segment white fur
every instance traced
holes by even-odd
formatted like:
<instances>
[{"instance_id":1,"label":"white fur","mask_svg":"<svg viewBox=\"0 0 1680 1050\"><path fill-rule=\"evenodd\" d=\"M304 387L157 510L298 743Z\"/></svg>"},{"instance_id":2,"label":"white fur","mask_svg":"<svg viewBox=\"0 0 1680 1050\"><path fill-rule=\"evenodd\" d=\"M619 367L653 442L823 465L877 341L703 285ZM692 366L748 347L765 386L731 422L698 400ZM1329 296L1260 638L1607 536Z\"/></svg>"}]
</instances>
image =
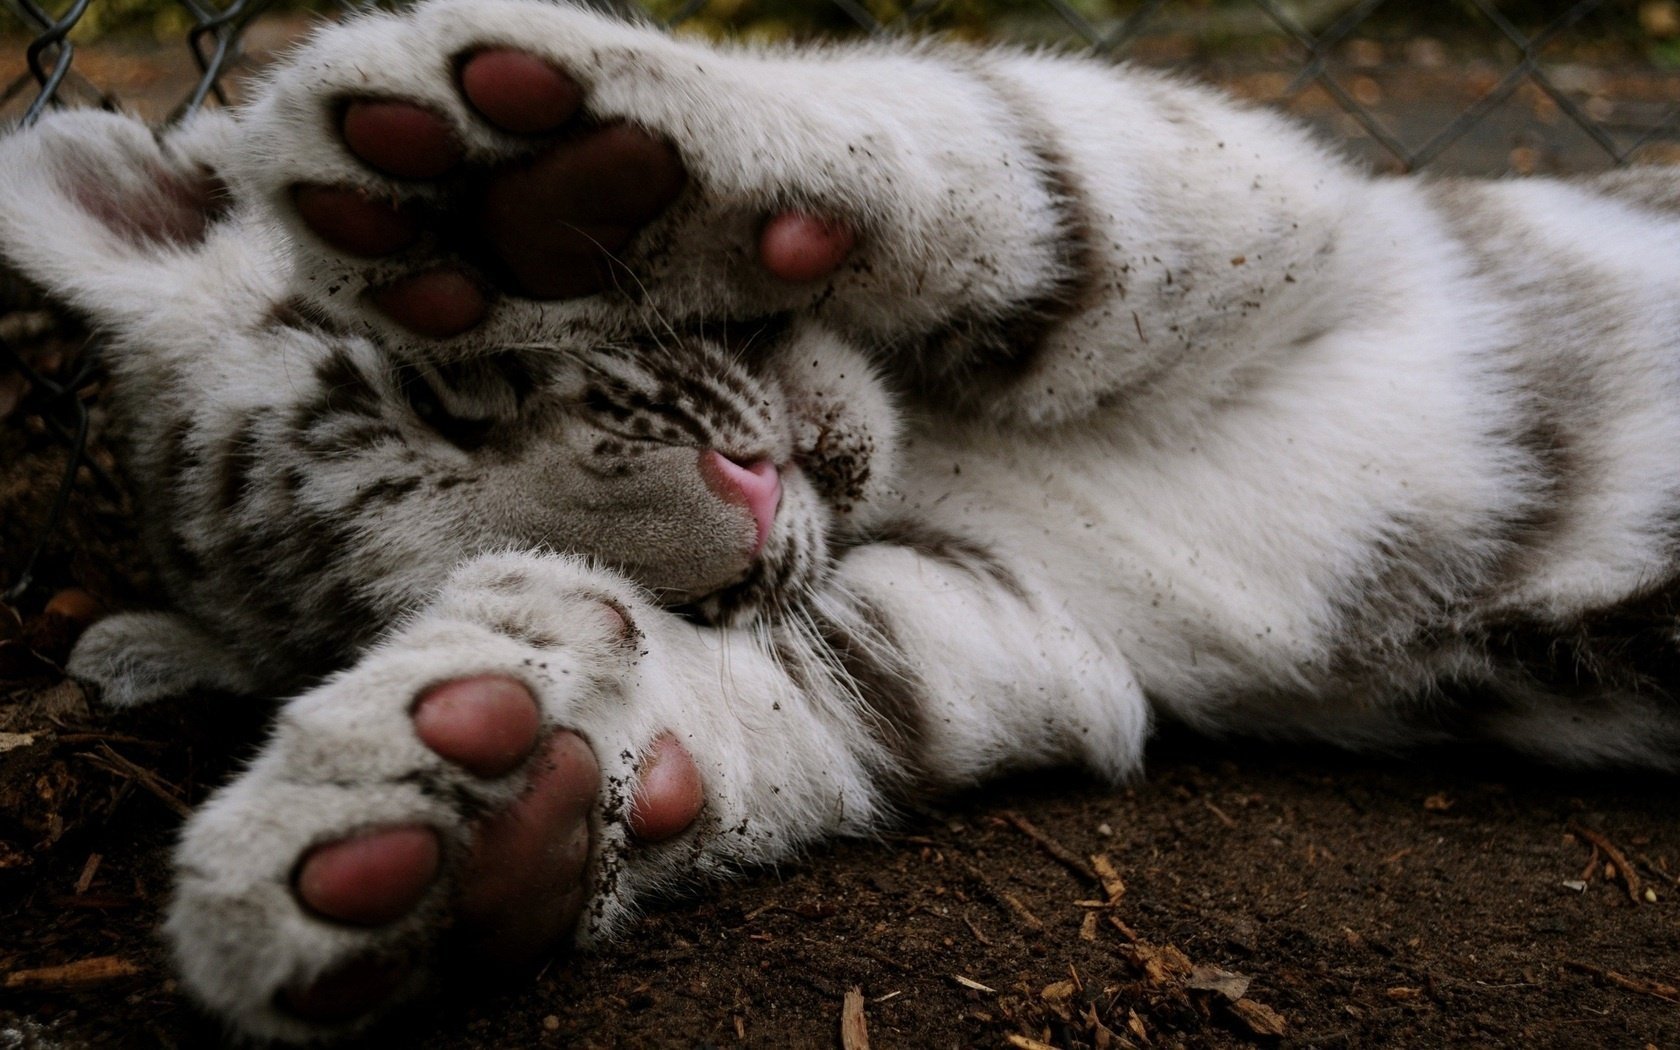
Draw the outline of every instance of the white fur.
<instances>
[{"instance_id":1,"label":"white fur","mask_svg":"<svg viewBox=\"0 0 1680 1050\"><path fill-rule=\"evenodd\" d=\"M614 573L567 556L525 549L468 558L460 518L421 518L436 546L363 562L369 581L414 573L400 593L426 593L437 566L456 567L438 593L345 671L291 702L261 757L188 823L169 932L189 988L247 1033L305 1039L317 1030L272 1008L273 993L369 949L425 954L450 880L405 920L375 930L341 928L306 916L285 883L302 851L375 824L422 821L438 828L453 858L469 832L464 816L402 779L417 773L495 806L515 796L523 774L486 782L448 765L417 742L406 711L425 684L481 672L517 676L539 695L548 725L578 728L600 757L615 804L656 735L674 730L703 772L708 815L689 837L628 849L622 823L601 817L595 829L598 894L580 938L611 935L648 893L782 856L827 834L864 832L889 818L899 784L951 787L1011 769L1077 761L1118 779L1136 770L1152 712L1208 729L1392 747L1449 734L1432 715L1440 683L1502 681L1489 639L1507 615L1553 625L1673 577L1680 438L1680 208L1649 203L1674 176L1630 176L1625 185L1544 182L1465 185L1370 178L1331 156L1282 119L1154 74L1041 54L878 47L801 54L711 49L568 8L514 0L441 0L325 31L276 73L235 132L206 132L247 211L195 247L143 246L112 236L61 190L88 159L118 180L198 153L153 145L119 118L70 115L8 140L0 165L0 233L11 261L117 330L121 380L142 389L158 355L216 372L209 412L272 399L314 344L258 345L251 318L289 285L368 331L396 336L355 297L432 249L375 265L337 257L290 216L286 188L299 181L351 184L398 197L432 192L366 173L330 131L332 105L347 93L417 98L447 116L476 161L528 149L483 127L449 87L452 56L498 42L543 54L583 84L591 114L650 128L675 144L699 187L646 234L666 250L640 258L644 287L558 304L501 300L484 328L456 342L410 349L443 360L523 339L794 309L816 319L778 364L787 449L814 447L825 408L846 404L882 442L856 530L900 519L979 543L995 561L971 564L883 541L846 550L797 616L722 630L675 619ZM1558 762L1680 766L1680 715L1636 691L1607 693L1584 720L1549 696L1506 681L1508 695L1474 730ZM843 215L861 230L858 252L832 280L809 289L776 283L755 265L754 234L765 213L793 205ZM1001 379L975 356L921 357L934 333L976 331L1043 292L1063 295L1031 355ZM124 671L124 648L158 647L155 618L90 635L74 666L141 699L193 678ZM914 740L839 661L833 633L893 655L916 702ZM605 596L629 611L646 642L626 649L599 607ZM201 682L239 676L186 619L182 642L210 648ZM219 367L203 336L224 327L243 341ZM508 621L539 626L553 647L509 637ZM1434 649L1416 644L1423 624L1451 638ZM901 422L883 383L903 390Z\"/></svg>"}]
</instances>

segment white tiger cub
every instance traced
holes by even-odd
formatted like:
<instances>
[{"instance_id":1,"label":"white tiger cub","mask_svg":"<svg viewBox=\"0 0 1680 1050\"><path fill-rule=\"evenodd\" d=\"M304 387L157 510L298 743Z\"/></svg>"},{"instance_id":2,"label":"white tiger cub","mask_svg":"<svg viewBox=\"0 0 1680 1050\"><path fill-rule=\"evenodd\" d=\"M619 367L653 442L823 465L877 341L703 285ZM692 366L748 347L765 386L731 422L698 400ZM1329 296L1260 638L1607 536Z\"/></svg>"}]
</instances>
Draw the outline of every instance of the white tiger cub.
<instances>
[{"instance_id":1,"label":"white tiger cub","mask_svg":"<svg viewBox=\"0 0 1680 1050\"><path fill-rule=\"evenodd\" d=\"M1114 778L1134 772L1154 714L1204 728L1382 747L1480 735L1556 762L1680 768L1676 601L1680 601L1680 173L1649 168L1575 182L1376 179L1339 161L1281 119L1149 72L1042 53L886 44L804 51L720 49L532 0L440 0L321 31L234 120L210 117L161 141L123 117L64 113L0 146L0 252L107 329L114 419L176 611L118 615L90 631L72 665L120 703L206 686L236 692L298 690L257 760L187 823L167 931L189 990L246 1034L297 1040L358 1029L379 1012L313 1019L289 1010L283 993L366 957L403 961L395 1003L428 978L473 822L519 795L531 766L482 777L422 746L409 722L416 696L434 683L494 673L529 687L547 726L579 730L603 767L580 942L614 934L646 895L881 825L906 791L964 785L1002 770L1078 762ZM445 859L412 908L377 925L336 923L299 905L292 874L311 847L397 824L432 828ZM632 844L621 812L640 759L663 731L680 737L704 780L705 813L683 836ZM755 262L768 215L829 215L856 235L850 250L807 280L786 280ZM495 50L539 58L565 119L531 120L474 81L473 57Z\"/></svg>"}]
</instances>

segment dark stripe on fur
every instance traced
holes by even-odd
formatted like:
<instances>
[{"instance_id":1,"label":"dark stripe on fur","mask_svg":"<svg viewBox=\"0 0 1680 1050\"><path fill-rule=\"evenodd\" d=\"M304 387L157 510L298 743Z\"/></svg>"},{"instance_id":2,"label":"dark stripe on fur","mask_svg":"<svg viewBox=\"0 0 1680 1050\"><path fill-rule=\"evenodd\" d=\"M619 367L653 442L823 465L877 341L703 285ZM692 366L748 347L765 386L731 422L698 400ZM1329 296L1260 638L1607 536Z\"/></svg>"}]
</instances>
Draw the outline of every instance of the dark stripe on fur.
<instances>
[{"instance_id":1,"label":"dark stripe on fur","mask_svg":"<svg viewBox=\"0 0 1680 1050\"><path fill-rule=\"evenodd\" d=\"M1452 602L1445 590L1463 579L1469 558L1427 522L1403 517L1388 524L1380 537L1369 544L1369 554L1358 572L1342 585L1332 603L1330 617L1334 642L1328 656L1326 671L1333 682L1357 683L1373 672L1384 675L1399 654L1434 649L1448 628Z\"/></svg>"},{"instance_id":2,"label":"dark stripe on fur","mask_svg":"<svg viewBox=\"0 0 1680 1050\"><path fill-rule=\"evenodd\" d=\"M1030 371L1049 335L1064 319L1079 312L1099 283L1096 232L1085 197L1060 146L1050 137L1046 124L1006 79L997 78L977 65L968 65L964 71L1002 103L1013 119L1013 131L1025 149L1039 161L1045 188L1058 215L1055 268L1061 277L1000 313L993 310L959 312L924 338L917 364L931 373L920 381L929 386L954 379L984 386L1008 385Z\"/></svg>"},{"instance_id":3,"label":"dark stripe on fur","mask_svg":"<svg viewBox=\"0 0 1680 1050\"><path fill-rule=\"evenodd\" d=\"M203 573L202 562L187 538L186 527L194 517L190 480L196 478L202 465L201 456L191 443L196 428L190 419L181 418L170 421L163 438L164 453L160 471L162 483L159 487L160 505L152 508L149 516L151 528L158 541L152 548L162 555L162 569L168 574L172 569L178 584L198 579Z\"/></svg>"},{"instance_id":4,"label":"dark stripe on fur","mask_svg":"<svg viewBox=\"0 0 1680 1050\"><path fill-rule=\"evenodd\" d=\"M322 389L319 401L322 411L377 417L382 415L383 406L378 392L361 373L348 353L336 348L318 364L314 375Z\"/></svg>"},{"instance_id":5,"label":"dark stripe on fur","mask_svg":"<svg viewBox=\"0 0 1680 1050\"><path fill-rule=\"evenodd\" d=\"M1535 482L1528 507L1501 525L1508 552L1488 583L1490 597L1519 584L1540 565L1554 536L1568 527L1595 472L1587 438L1601 427L1604 398L1591 356L1613 340L1620 323L1611 295L1590 296L1595 275L1578 265L1547 252L1542 243L1530 244L1487 185L1449 180L1430 187L1435 203L1471 265L1471 278L1486 285L1488 298L1521 304L1509 345L1499 348L1499 356L1521 405L1516 415L1521 427L1503 439L1529 461Z\"/></svg>"},{"instance_id":6,"label":"dark stripe on fur","mask_svg":"<svg viewBox=\"0 0 1680 1050\"><path fill-rule=\"evenodd\" d=\"M901 547L925 558L956 568L980 580L994 584L1011 597L1021 602L1030 602L1031 595L1017 574L991 549L975 540L952 533L923 522L902 518L890 521L871 530L861 541Z\"/></svg>"},{"instance_id":7,"label":"dark stripe on fur","mask_svg":"<svg viewBox=\"0 0 1680 1050\"><path fill-rule=\"evenodd\" d=\"M1644 166L1623 169L1583 180L1579 184L1588 190L1644 210L1666 213L1672 218L1680 219L1680 168L1670 167Z\"/></svg>"},{"instance_id":8,"label":"dark stripe on fur","mask_svg":"<svg viewBox=\"0 0 1680 1050\"><path fill-rule=\"evenodd\" d=\"M360 515L372 507L377 507L381 513L391 504L398 502L422 485L422 477L412 476L395 478L389 477L380 479L359 489L348 505L342 510L345 515L352 518Z\"/></svg>"},{"instance_id":9,"label":"dark stripe on fur","mask_svg":"<svg viewBox=\"0 0 1680 1050\"><path fill-rule=\"evenodd\" d=\"M274 304L266 321L269 327L290 328L330 338L345 338L348 334L348 329L329 314L302 297L293 297Z\"/></svg>"},{"instance_id":10,"label":"dark stripe on fur","mask_svg":"<svg viewBox=\"0 0 1680 1050\"><path fill-rule=\"evenodd\" d=\"M585 403L591 410L599 412L620 423L625 423L640 415L662 418L675 427L697 447L710 447L710 437L704 428L688 415L666 404L660 403L645 393L614 384L611 388L593 385L584 392Z\"/></svg>"},{"instance_id":11,"label":"dark stripe on fur","mask_svg":"<svg viewBox=\"0 0 1680 1050\"><path fill-rule=\"evenodd\" d=\"M217 458L218 466L217 507L224 514L232 512L243 500L251 488L253 474L262 463L262 454L257 442L257 429L263 413L254 412L247 415L222 442Z\"/></svg>"},{"instance_id":12,"label":"dark stripe on fur","mask_svg":"<svg viewBox=\"0 0 1680 1050\"><path fill-rule=\"evenodd\" d=\"M1617 691L1672 698L1680 684L1680 576L1651 586L1618 602L1554 621L1521 613L1490 623L1482 632L1485 649L1497 672L1512 673L1551 692L1571 697Z\"/></svg>"},{"instance_id":13,"label":"dark stripe on fur","mask_svg":"<svg viewBox=\"0 0 1680 1050\"><path fill-rule=\"evenodd\" d=\"M925 720L928 703L922 681L903 651L888 616L867 601L854 599L848 611L857 617L855 626L817 613L812 617L830 658L830 666L844 675L842 685L849 685L867 709L863 714L865 726L895 757L899 769L885 772L907 775L920 766L928 732Z\"/></svg>"}]
</instances>

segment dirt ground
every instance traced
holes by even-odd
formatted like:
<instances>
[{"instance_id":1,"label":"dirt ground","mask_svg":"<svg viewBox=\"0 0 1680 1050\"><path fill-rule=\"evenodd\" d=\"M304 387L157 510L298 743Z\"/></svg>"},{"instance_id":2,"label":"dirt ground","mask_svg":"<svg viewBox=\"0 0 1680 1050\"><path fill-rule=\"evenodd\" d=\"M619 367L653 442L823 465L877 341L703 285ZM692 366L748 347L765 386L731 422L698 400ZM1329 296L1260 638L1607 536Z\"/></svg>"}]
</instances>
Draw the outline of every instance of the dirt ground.
<instances>
[{"instance_id":1,"label":"dirt ground","mask_svg":"<svg viewBox=\"0 0 1680 1050\"><path fill-rule=\"evenodd\" d=\"M1477 752L1379 760L1168 736L1152 748L1147 777L1119 790L1066 774L1036 774L924 808L879 841L845 843L656 910L616 948L466 993L467 985L410 1013L371 1042L453 1050L522 1047L844 1046L840 1015L849 989L859 989L863 1024L874 1047L1371 1046L1680 1047L1680 846L1671 781L1548 773ZM188 709L133 718L66 721L53 752L64 776L40 778L93 818L45 850L14 842L28 860L0 873L0 1047L210 1047L220 1034L176 993L152 929L168 890L164 859L181 800L194 801L228 765L226 738L248 739L254 719Z\"/></svg>"},{"instance_id":2,"label":"dirt ground","mask_svg":"<svg viewBox=\"0 0 1680 1050\"><path fill-rule=\"evenodd\" d=\"M511 1047L861 1047L1054 1047L1383 1046L1680 1047L1680 783L1656 778L1556 773L1478 750L1373 758L1167 733L1151 747L1147 775L1120 789L1064 772L1026 776L917 809L880 840L842 843L655 910L615 949L476 985L464 976L377 1034L378 1044L457 1050ZM169 890L166 853L182 814L232 769L260 736L264 711L208 698L119 717L93 710L57 668L94 606L144 603L148 590L123 495L95 477L110 466L97 444L65 519L55 528L15 622L0 607L0 1048L221 1046L221 1032L177 993L154 930ZM11 583L47 519L65 454L34 401L12 408L17 386L0 363L0 584ZM1458 167L1571 167L1568 124L1543 121L1544 101L1516 96L1508 119L1466 141ZM59 365L81 337L53 331L40 314L0 315L0 339L29 345L36 366ZM1357 90L1395 100L1405 119L1430 119L1424 77L1390 81L1377 69ZM1605 95L1619 112L1672 104L1674 87L1640 82ZM0 286L0 305L21 301Z\"/></svg>"}]
</instances>

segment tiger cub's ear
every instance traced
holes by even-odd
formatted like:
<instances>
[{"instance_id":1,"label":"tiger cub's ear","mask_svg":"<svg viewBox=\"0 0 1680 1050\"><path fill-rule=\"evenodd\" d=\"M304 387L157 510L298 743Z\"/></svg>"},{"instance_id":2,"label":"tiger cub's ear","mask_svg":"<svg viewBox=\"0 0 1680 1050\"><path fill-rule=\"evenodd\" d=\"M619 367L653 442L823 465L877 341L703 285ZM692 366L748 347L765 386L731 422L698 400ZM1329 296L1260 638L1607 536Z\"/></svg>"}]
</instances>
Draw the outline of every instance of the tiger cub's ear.
<instances>
[{"instance_id":1,"label":"tiger cub's ear","mask_svg":"<svg viewBox=\"0 0 1680 1050\"><path fill-rule=\"evenodd\" d=\"M192 310L200 323L220 321L219 310L202 311L217 296L191 294L194 288L215 289L218 270L225 279L230 264L272 269L256 258L207 260L217 230L228 218L232 203L216 173L221 159L237 142L238 128L233 118L219 113L202 114L179 128L161 134L131 117L91 110L52 113L36 125L0 136L0 261L101 325L121 329L150 323L176 305Z\"/></svg>"}]
</instances>

